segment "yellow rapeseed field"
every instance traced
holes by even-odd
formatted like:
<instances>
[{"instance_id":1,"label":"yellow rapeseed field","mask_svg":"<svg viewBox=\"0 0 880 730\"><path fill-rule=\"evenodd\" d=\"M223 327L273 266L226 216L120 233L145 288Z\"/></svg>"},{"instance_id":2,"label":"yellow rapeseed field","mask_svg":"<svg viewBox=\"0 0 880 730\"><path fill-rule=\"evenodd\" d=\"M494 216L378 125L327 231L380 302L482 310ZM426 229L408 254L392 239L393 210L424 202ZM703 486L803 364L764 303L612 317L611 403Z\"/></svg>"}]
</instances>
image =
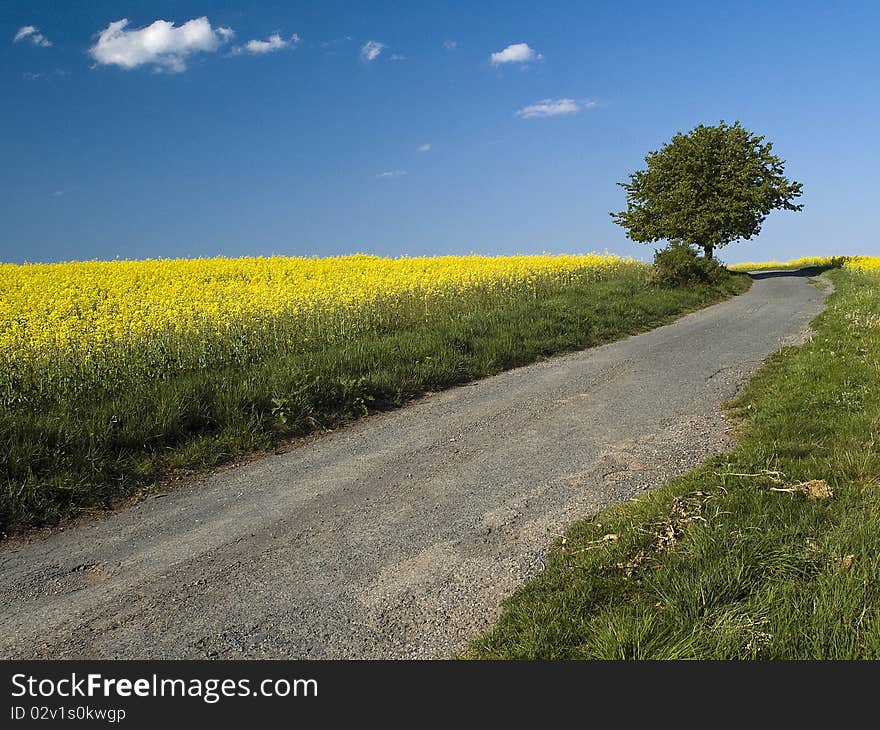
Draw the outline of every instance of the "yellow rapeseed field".
<instances>
[{"instance_id":1,"label":"yellow rapeseed field","mask_svg":"<svg viewBox=\"0 0 880 730\"><path fill-rule=\"evenodd\" d=\"M761 262L750 262L731 265L727 268L737 271L748 271L782 269L790 269L812 267L839 266L845 269L865 273L880 273L880 257L858 256L835 256L833 257L803 257L784 262L777 261Z\"/></svg>"},{"instance_id":2,"label":"yellow rapeseed field","mask_svg":"<svg viewBox=\"0 0 880 730\"><path fill-rule=\"evenodd\" d=\"M577 256L443 257L387 259L363 255L334 258L227 258L0 265L0 396L7 405L36 399L65 397L137 378L159 378L188 369L214 367L261 358L276 352L311 348L436 317L448 317L512 297L535 297L569 286L586 284L643 266L633 260L607 255L590 254Z\"/></svg>"},{"instance_id":3,"label":"yellow rapeseed field","mask_svg":"<svg viewBox=\"0 0 880 730\"><path fill-rule=\"evenodd\" d=\"M838 257L825 257L807 256L783 262L778 261L760 262L749 262L730 265L728 268L735 271L750 271L784 269L789 269L826 266L832 265Z\"/></svg>"},{"instance_id":4,"label":"yellow rapeseed field","mask_svg":"<svg viewBox=\"0 0 880 730\"><path fill-rule=\"evenodd\" d=\"M854 256L856 257L849 257L844 265L845 269L866 273L880 274L880 257Z\"/></svg>"}]
</instances>

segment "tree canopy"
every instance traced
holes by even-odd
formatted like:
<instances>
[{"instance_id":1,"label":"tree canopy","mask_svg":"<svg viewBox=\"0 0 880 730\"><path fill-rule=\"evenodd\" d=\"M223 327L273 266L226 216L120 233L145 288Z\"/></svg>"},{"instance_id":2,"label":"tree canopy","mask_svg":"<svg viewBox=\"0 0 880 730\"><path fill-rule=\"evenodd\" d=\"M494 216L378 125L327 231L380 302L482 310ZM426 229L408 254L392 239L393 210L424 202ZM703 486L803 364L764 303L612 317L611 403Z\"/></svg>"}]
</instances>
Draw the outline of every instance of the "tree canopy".
<instances>
[{"instance_id":1,"label":"tree canopy","mask_svg":"<svg viewBox=\"0 0 880 730\"><path fill-rule=\"evenodd\" d=\"M801 210L803 206L792 202L801 195L802 183L790 181L784 176L784 161L772 153L772 143L744 128L738 121L731 126L722 121L716 126L699 125L687 134L678 133L658 151L652 151L646 157L647 168L631 173L629 182L619 183L627 192L627 210L611 214L615 221L625 228L630 239L645 243L661 240L678 240L703 249L707 258L711 258L713 250L740 239L749 239L758 234L767 215L774 209Z\"/></svg>"}]
</instances>

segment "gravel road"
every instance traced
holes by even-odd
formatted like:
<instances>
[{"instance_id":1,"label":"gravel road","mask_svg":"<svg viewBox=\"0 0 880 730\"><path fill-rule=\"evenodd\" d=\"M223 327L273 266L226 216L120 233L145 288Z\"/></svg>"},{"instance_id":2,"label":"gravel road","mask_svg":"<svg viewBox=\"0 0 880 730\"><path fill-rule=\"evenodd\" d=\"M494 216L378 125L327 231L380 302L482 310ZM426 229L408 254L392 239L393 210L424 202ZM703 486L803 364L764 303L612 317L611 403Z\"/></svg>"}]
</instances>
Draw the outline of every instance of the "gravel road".
<instances>
[{"instance_id":1,"label":"gravel road","mask_svg":"<svg viewBox=\"0 0 880 730\"><path fill-rule=\"evenodd\" d=\"M629 499L728 447L728 425L718 410L770 353L803 337L810 319L822 310L824 294L801 273L757 275L750 292L650 332L590 350L562 356L424 398L404 408L366 418L349 427L214 474L130 508L30 541L11 541L0 547L0 657L7 658L422 658L450 656L497 615L499 601L540 568L548 545L570 522L611 503Z\"/></svg>"}]
</instances>

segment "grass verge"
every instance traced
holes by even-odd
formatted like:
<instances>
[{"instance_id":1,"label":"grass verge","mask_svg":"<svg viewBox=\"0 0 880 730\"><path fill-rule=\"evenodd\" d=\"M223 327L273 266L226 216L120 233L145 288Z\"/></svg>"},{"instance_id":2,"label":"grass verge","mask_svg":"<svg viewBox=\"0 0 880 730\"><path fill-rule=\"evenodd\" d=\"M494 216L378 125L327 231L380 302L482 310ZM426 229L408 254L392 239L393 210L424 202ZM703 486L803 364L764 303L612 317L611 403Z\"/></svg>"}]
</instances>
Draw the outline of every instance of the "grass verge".
<instances>
[{"instance_id":1,"label":"grass verge","mask_svg":"<svg viewBox=\"0 0 880 730\"><path fill-rule=\"evenodd\" d=\"M86 511L103 510L137 493L167 470L208 468L241 455L268 448L280 440L334 427L373 410L394 407L422 393L434 391L525 364L556 353L586 348L660 325L680 315L746 290L751 280L740 274L717 286L696 286L672 290L647 287L644 273L630 273L585 287L563 288L555 294L455 316L333 346L225 369L204 369L161 380L135 382L123 393L94 401L63 402L43 407L0 411L0 532L49 523Z\"/></svg>"},{"instance_id":2,"label":"grass verge","mask_svg":"<svg viewBox=\"0 0 880 730\"><path fill-rule=\"evenodd\" d=\"M829 274L837 285L825 312L813 323L817 334L801 348L789 348L773 356L731 406L741 419L738 447L648 495L575 524L549 554L546 570L509 598L494 629L474 641L466 655L473 658L564 659L847 659L880 658L880 448L880 277L838 270Z\"/></svg>"}]
</instances>

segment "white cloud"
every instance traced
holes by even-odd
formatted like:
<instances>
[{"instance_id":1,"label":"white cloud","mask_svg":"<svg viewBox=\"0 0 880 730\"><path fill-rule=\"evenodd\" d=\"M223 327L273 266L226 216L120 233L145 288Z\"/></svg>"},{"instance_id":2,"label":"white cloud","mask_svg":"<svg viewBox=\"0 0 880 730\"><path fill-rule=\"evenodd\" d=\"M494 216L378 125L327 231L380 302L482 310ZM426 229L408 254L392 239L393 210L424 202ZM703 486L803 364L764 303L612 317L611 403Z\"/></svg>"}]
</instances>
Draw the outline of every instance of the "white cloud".
<instances>
[{"instance_id":1,"label":"white cloud","mask_svg":"<svg viewBox=\"0 0 880 730\"><path fill-rule=\"evenodd\" d=\"M300 39L298 35L294 34L288 38L282 38L279 33L274 33L265 40L254 39L234 48L232 52L237 53L246 52L255 55L260 55L270 53L291 47L295 47L299 43Z\"/></svg>"},{"instance_id":2,"label":"white cloud","mask_svg":"<svg viewBox=\"0 0 880 730\"><path fill-rule=\"evenodd\" d=\"M375 60L386 46L384 43L376 41L370 40L363 45L360 51L361 58L367 62L371 62Z\"/></svg>"},{"instance_id":3,"label":"white cloud","mask_svg":"<svg viewBox=\"0 0 880 730\"><path fill-rule=\"evenodd\" d=\"M406 60L406 56L402 54L395 54L397 53L390 55L389 60L394 61L399 61Z\"/></svg>"},{"instance_id":4,"label":"white cloud","mask_svg":"<svg viewBox=\"0 0 880 730\"><path fill-rule=\"evenodd\" d=\"M29 40L33 45L41 47L50 47L54 44L39 31L35 26L22 26L14 35L13 44L22 40Z\"/></svg>"},{"instance_id":5,"label":"white cloud","mask_svg":"<svg viewBox=\"0 0 880 730\"><path fill-rule=\"evenodd\" d=\"M419 146L418 149L419 152L427 152L431 150L432 146L430 143L426 143Z\"/></svg>"},{"instance_id":6,"label":"white cloud","mask_svg":"<svg viewBox=\"0 0 880 730\"><path fill-rule=\"evenodd\" d=\"M490 54L490 60L493 65L497 65L509 63L519 63L523 64L534 61L540 60L544 57L525 43L518 43L509 45L501 51Z\"/></svg>"},{"instance_id":7,"label":"white cloud","mask_svg":"<svg viewBox=\"0 0 880 730\"><path fill-rule=\"evenodd\" d=\"M445 40L442 45L443 49L449 51L455 50L457 47L457 41L453 40Z\"/></svg>"},{"instance_id":8,"label":"white cloud","mask_svg":"<svg viewBox=\"0 0 880 730\"><path fill-rule=\"evenodd\" d=\"M383 179L394 178L406 175L406 171L402 170L394 170L392 171L385 171L377 174L377 178Z\"/></svg>"},{"instance_id":9,"label":"white cloud","mask_svg":"<svg viewBox=\"0 0 880 730\"><path fill-rule=\"evenodd\" d=\"M188 21L177 27L173 22L158 20L143 28L132 30L125 30L129 23L127 19L112 22L98 34L97 42L89 49L89 53L98 65L115 65L127 69L150 65L159 70L181 72L185 70L187 57L200 52L212 53L216 51L233 37L234 33L230 28L213 28L206 16Z\"/></svg>"},{"instance_id":10,"label":"white cloud","mask_svg":"<svg viewBox=\"0 0 880 730\"><path fill-rule=\"evenodd\" d=\"M14 43L31 36L36 33L36 28L33 26L22 26L16 33L13 40Z\"/></svg>"},{"instance_id":11,"label":"white cloud","mask_svg":"<svg viewBox=\"0 0 880 730\"><path fill-rule=\"evenodd\" d=\"M570 98L550 99L548 98L531 105L524 107L516 112L516 116L522 118L538 118L551 117L576 113L580 111L584 108L589 108L595 106L595 102L590 101L582 103Z\"/></svg>"},{"instance_id":12,"label":"white cloud","mask_svg":"<svg viewBox=\"0 0 880 730\"><path fill-rule=\"evenodd\" d=\"M68 76L70 72L60 69L55 69L48 72L24 72L22 77L26 80L31 81L50 79L61 78Z\"/></svg>"}]
</instances>

